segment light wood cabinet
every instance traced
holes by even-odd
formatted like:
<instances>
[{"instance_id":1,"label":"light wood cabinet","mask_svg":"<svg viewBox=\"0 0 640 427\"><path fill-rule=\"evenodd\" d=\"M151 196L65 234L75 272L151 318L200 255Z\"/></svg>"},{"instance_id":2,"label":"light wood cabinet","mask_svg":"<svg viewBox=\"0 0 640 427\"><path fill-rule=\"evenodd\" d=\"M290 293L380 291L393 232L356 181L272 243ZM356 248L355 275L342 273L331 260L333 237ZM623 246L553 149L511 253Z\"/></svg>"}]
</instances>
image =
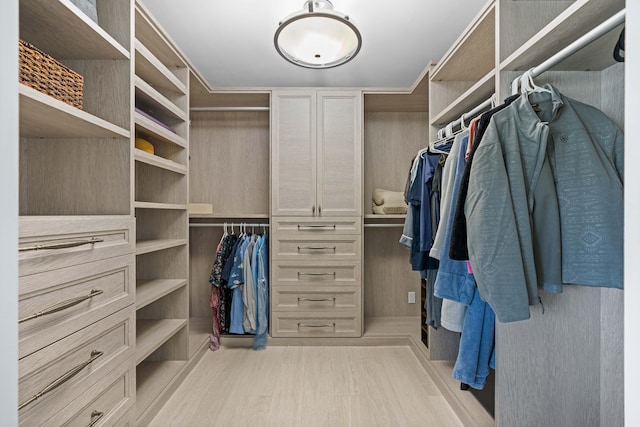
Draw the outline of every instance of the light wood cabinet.
<instances>
[{"instance_id":1,"label":"light wood cabinet","mask_svg":"<svg viewBox=\"0 0 640 427\"><path fill-rule=\"evenodd\" d=\"M362 94L358 91L308 91L274 91L272 95L272 147L271 151L272 171L272 216L361 216L362 154Z\"/></svg>"},{"instance_id":2,"label":"light wood cabinet","mask_svg":"<svg viewBox=\"0 0 640 427\"><path fill-rule=\"evenodd\" d=\"M362 93L358 91L327 91L310 89L298 91L273 91L271 103L271 213L272 217L271 268L272 319L271 332L273 337L359 337L362 333L362 142Z\"/></svg>"},{"instance_id":3,"label":"light wood cabinet","mask_svg":"<svg viewBox=\"0 0 640 427\"><path fill-rule=\"evenodd\" d=\"M95 398L106 393L119 378L123 380L117 388L121 397L101 402L104 426L134 407L135 400L134 339L135 226L132 216L131 88L132 80L132 0L97 0L98 22L87 18L72 2L59 0L20 0L20 38L34 45L83 77L83 108L76 108L27 86L18 84L20 124L19 157L19 386L19 425L67 425ZM84 418L82 422L87 426L92 419Z\"/></svg>"}]
</instances>

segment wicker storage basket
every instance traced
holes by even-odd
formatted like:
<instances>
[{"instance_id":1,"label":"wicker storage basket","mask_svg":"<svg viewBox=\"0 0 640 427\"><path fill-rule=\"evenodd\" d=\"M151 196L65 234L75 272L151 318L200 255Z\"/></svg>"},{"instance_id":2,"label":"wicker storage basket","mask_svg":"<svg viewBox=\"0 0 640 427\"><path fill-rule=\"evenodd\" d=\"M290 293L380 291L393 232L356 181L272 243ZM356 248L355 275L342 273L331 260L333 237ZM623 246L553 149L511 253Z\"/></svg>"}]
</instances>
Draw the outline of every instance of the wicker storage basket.
<instances>
[{"instance_id":1,"label":"wicker storage basket","mask_svg":"<svg viewBox=\"0 0 640 427\"><path fill-rule=\"evenodd\" d=\"M75 107L82 108L83 94L83 77L77 73L71 70L34 46L20 39L19 44L19 82Z\"/></svg>"}]
</instances>

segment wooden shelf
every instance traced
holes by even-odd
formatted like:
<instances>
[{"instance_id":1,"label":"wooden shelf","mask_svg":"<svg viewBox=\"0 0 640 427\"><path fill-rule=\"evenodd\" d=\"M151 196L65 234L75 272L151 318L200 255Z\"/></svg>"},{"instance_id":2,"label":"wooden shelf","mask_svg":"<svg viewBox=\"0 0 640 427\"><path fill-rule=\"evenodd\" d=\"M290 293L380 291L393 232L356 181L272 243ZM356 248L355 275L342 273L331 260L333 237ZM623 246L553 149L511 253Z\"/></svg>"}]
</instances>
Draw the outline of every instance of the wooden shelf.
<instances>
[{"instance_id":1,"label":"wooden shelf","mask_svg":"<svg viewBox=\"0 0 640 427\"><path fill-rule=\"evenodd\" d=\"M181 329L187 325L187 319L158 319L154 320L138 319L136 322L136 351L135 356L136 364L140 364L147 357L161 346L177 333Z\"/></svg>"},{"instance_id":2,"label":"wooden shelf","mask_svg":"<svg viewBox=\"0 0 640 427\"><path fill-rule=\"evenodd\" d=\"M624 8L624 0L577 0L506 58L500 65L500 70L524 71L539 64L605 20ZM611 53L620 33L620 27L586 47L566 61L552 69L557 70L601 70L615 63ZM597 53L605 50L602 55Z\"/></svg>"},{"instance_id":3,"label":"wooden shelf","mask_svg":"<svg viewBox=\"0 0 640 427\"><path fill-rule=\"evenodd\" d=\"M163 203L147 202L138 201L134 202L134 209L145 209L168 210L187 210L187 205L181 204L171 204Z\"/></svg>"},{"instance_id":4,"label":"wooden shelf","mask_svg":"<svg viewBox=\"0 0 640 427\"><path fill-rule=\"evenodd\" d=\"M142 132L166 142L170 143L186 149L186 143L185 139L163 127L148 118L137 112L134 113L136 131L142 130Z\"/></svg>"},{"instance_id":5,"label":"wooden shelf","mask_svg":"<svg viewBox=\"0 0 640 427\"><path fill-rule=\"evenodd\" d=\"M187 119L187 113L177 106L140 77L136 75L134 78L136 100L141 100L145 103L151 106L155 106L166 114L174 117L179 120L186 121Z\"/></svg>"},{"instance_id":6,"label":"wooden shelf","mask_svg":"<svg viewBox=\"0 0 640 427\"><path fill-rule=\"evenodd\" d=\"M120 127L49 96L23 84L19 84L20 114L20 133L22 137L47 138L130 138L130 132Z\"/></svg>"},{"instance_id":7,"label":"wooden shelf","mask_svg":"<svg viewBox=\"0 0 640 427\"><path fill-rule=\"evenodd\" d=\"M134 151L134 160L140 162L145 163L150 165L156 167L180 174L185 175L187 174L187 167L175 162L146 152L136 148Z\"/></svg>"},{"instance_id":8,"label":"wooden shelf","mask_svg":"<svg viewBox=\"0 0 640 427\"><path fill-rule=\"evenodd\" d=\"M154 86L163 88L172 91L183 94L187 93L187 86L179 80L173 73L144 46L140 41L135 40L135 73L140 76L149 83Z\"/></svg>"},{"instance_id":9,"label":"wooden shelf","mask_svg":"<svg viewBox=\"0 0 640 427\"><path fill-rule=\"evenodd\" d=\"M371 224L388 224L392 225L397 224L403 224L406 218L406 214L365 214L364 217L364 225Z\"/></svg>"},{"instance_id":10,"label":"wooden shelf","mask_svg":"<svg viewBox=\"0 0 640 427\"><path fill-rule=\"evenodd\" d=\"M187 285L188 281L185 279L159 279L157 280L138 280L136 288L136 309L142 308L178 289Z\"/></svg>"},{"instance_id":11,"label":"wooden shelf","mask_svg":"<svg viewBox=\"0 0 640 427\"><path fill-rule=\"evenodd\" d=\"M140 241L136 242L136 255L140 255L148 253L155 252L176 247L185 245L189 242L185 239L158 239L160 240Z\"/></svg>"},{"instance_id":12,"label":"wooden shelf","mask_svg":"<svg viewBox=\"0 0 640 427\"><path fill-rule=\"evenodd\" d=\"M103 60L120 59L129 59L130 55L128 50L119 43L107 32L69 1L49 0L20 1L20 37L57 59L99 59Z\"/></svg>"},{"instance_id":13,"label":"wooden shelf","mask_svg":"<svg viewBox=\"0 0 640 427\"><path fill-rule=\"evenodd\" d=\"M445 125L454 120L459 119L461 115L468 112L490 97L495 91L495 69L491 71L449 105L443 110L431 119L430 125Z\"/></svg>"},{"instance_id":14,"label":"wooden shelf","mask_svg":"<svg viewBox=\"0 0 640 427\"><path fill-rule=\"evenodd\" d=\"M169 68L174 67L177 69L186 69L186 65L182 58L184 55L177 51L176 45L170 37L166 34L147 9L141 2L137 1L135 5L135 24L136 39L153 53L162 64Z\"/></svg>"},{"instance_id":15,"label":"wooden shelf","mask_svg":"<svg viewBox=\"0 0 640 427\"><path fill-rule=\"evenodd\" d=\"M438 63L431 74L430 80L441 81L478 81L490 70L495 68L495 6L494 1L489 1L449 50Z\"/></svg>"},{"instance_id":16,"label":"wooden shelf","mask_svg":"<svg viewBox=\"0 0 640 427\"><path fill-rule=\"evenodd\" d=\"M159 395L169 386L186 365L187 361L146 361L139 364L136 371L136 418L140 419L141 417L152 404Z\"/></svg>"}]
</instances>

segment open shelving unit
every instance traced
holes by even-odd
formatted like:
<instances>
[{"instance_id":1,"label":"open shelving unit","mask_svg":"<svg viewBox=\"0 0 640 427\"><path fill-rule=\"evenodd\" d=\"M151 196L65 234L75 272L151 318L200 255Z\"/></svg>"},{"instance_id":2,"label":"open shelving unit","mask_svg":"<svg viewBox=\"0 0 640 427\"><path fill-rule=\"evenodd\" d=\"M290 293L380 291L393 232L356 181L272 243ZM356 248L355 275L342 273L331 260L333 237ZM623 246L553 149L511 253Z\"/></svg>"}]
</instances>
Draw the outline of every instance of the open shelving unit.
<instances>
[{"instance_id":1,"label":"open shelving unit","mask_svg":"<svg viewBox=\"0 0 640 427\"><path fill-rule=\"evenodd\" d=\"M269 224L269 93L211 92L200 76L193 72L190 79L191 119L190 152L191 160L189 171L190 190L189 203L208 204L212 205L212 213L189 213L189 221L194 226L189 229L190 243L190 340L208 340L212 330L212 311L209 304L211 288L209 278L216 254L216 247L222 236L225 222L229 231L233 228L237 234L240 223ZM232 341L250 342L248 336L228 334L220 338L224 346ZM211 159L225 159L212 165Z\"/></svg>"},{"instance_id":2,"label":"open shelving unit","mask_svg":"<svg viewBox=\"0 0 640 427\"><path fill-rule=\"evenodd\" d=\"M133 204L137 221L136 234L136 265L137 269L136 300L137 319L136 332L137 398L136 413L137 423L144 424L153 416L155 407L169 394L190 360L188 303L189 299L189 267L187 195L188 191L188 152L189 130L188 89L189 69L181 54L142 4L136 1L134 12L135 26L134 54L135 70L132 84L136 108L133 117L136 138L143 138L153 145L153 154L134 147L132 151L135 163L135 194Z\"/></svg>"}]
</instances>

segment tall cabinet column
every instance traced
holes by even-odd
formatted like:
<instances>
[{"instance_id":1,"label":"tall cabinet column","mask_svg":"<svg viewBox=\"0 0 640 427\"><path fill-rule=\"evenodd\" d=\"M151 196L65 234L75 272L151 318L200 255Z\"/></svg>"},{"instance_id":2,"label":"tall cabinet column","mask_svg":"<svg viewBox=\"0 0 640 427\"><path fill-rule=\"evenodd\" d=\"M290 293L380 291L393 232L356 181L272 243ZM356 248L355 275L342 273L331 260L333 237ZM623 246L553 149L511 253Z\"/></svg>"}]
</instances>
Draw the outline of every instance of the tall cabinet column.
<instances>
[{"instance_id":1,"label":"tall cabinet column","mask_svg":"<svg viewBox=\"0 0 640 427\"><path fill-rule=\"evenodd\" d=\"M272 95L271 190L272 198L271 283L272 337L358 337L362 335L362 188L362 94L358 91L329 91L306 90L302 91L274 91Z\"/></svg>"}]
</instances>

